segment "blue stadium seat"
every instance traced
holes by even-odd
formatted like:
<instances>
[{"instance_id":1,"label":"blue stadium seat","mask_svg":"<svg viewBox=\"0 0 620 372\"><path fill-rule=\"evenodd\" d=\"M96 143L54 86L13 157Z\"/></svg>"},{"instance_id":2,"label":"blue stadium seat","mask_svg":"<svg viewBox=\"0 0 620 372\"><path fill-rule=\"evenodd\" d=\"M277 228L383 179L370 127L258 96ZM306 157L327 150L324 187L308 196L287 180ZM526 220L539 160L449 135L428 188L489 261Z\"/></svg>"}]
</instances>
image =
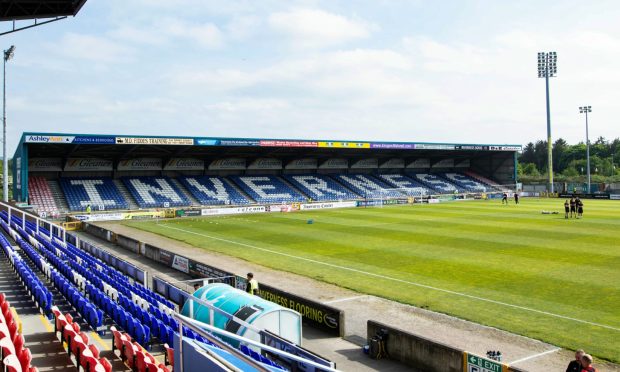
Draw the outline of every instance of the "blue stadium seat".
<instances>
[{"instance_id":1,"label":"blue stadium seat","mask_svg":"<svg viewBox=\"0 0 620 372\"><path fill-rule=\"evenodd\" d=\"M457 187L445 179L438 175L429 173L415 173L410 175L414 180L423 184L438 193L447 194L453 193L460 190Z\"/></svg>"},{"instance_id":2,"label":"blue stadium seat","mask_svg":"<svg viewBox=\"0 0 620 372\"><path fill-rule=\"evenodd\" d=\"M405 175L399 174L381 174L377 176L383 181L393 187L401 189L406 195L415 197L418 196L427 195L432 193L432 190L420 183Z\"/></svg>"},{"instance_id":3,"label":"blue stadium seat","mask_svg":"<svg viewBox=\"0 0 620 372\"><path fill-rule=\"evenodd\" d=\"M178 179L202 205L224 205L233 204L239 205L251 203L247 198L246 198L224 178L212 176L201 176L197 177L180 177Z\"/></svg>"},{"instance_id":4,"label":"blue stadium seat","mask_svg":"<svg viewBox=\"0 0 620 372\"><path fill-rule=\"evenodd\" d=\"M229 178L247 194L258 203L279 203L302 202L307 201L306 197L293 189L283 181L275 176L268 175L264 176L230 176Z\"/></svg>"},{"instance_id":5,"label":"blue stadium seat","mask_svg":"<svg viewBox=\"0 0 620 372\"><path fill-rule=\"evenodd\" d=\"M186 195L167 177L128 177L122 179L125 185L141 208L158 208L167 207L188 206L191 204Z\"/></svg>"},{"instance_id":6,"label":"blue stadium seat","mask_svg":"<svg viewBox=\"0 0 620 372\"><path fill-rule=\"evenodd\" d=\"M68 204L71 211L84 211L89 204L93 211L100 209L128 209L129 207L127 202L124 198L111 178L60 178L60 184Z\"/></svg>"},{"instance_id":7,"label":"blue stadium seat","mask_svg":"<svg viewBox=\"0 0 620 372\"><path fill-rule=\"evenodd\" d=\"M314 201L327 201L348 200L360 198L360 196L356 194L338 182L326 175L318 174L306 174L304 175L285 175L284 178L300 190Z\"/></svg>"},{"instance_id":8,"label":"blue stadium seat","mask_svg":"<svg viewBox=\"0 0 620 372\"><path fill-rule=\"evenodd\" d=\"M387 184L380 180L370 175L362 174L343 174L339 175L335 175L334 178L364 198L371 198L390 197L395 198L402 197L405 195L397 191Z\"/></svg>"}]
</instances>

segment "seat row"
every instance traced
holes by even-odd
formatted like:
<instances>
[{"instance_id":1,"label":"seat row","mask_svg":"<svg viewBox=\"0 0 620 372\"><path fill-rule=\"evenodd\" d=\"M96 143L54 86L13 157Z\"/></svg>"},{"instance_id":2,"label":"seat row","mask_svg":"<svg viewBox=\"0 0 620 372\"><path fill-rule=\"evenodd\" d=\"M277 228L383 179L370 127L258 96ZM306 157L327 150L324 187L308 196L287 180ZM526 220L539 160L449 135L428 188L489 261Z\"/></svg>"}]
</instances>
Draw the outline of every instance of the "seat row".
<instances>
[{"instance_id":1,"label":"seat row","mask_svg":"<svg viewBox=\"0 0 620 372\"><path fill-rule=\"evenodd\" d=\"M3 370L16 372L19 371L34 372L39 370L30 364L32 360L32 355L30 350L24 346L25 342L24 338L17 324L18 322L11 309L10 304L4 293L0 293L0 358Z\"/></svg>"},{"instance_id":2,"label":"seat row","mask_svg":"<svg viewBox=\"0 0 620 372\"><path fill-rule=\"evenodd\" d=\"M163 363L158 363L156 359L147 350L143 349L139 343L132 340L131 336L129 334L118 331L114 326L110 328L113 334L112 351L119 350L121 359L134 371L141 372L170 372L170 369Z\"/></svg>"},{"instance_id":3,"label":"seat row","mask_svg":"<svg viewBox=\"0 0 620 372\"><path fill-rule=\"evenodd\" d=\"M87 333L81 330L79 324L73 321L72 317L69 313L63 314L57 307L53 307L52 311L54 315L54 329L56 337L60 333L60 342L66 343L68 356L74 355L78 368L82 367L85 372L109 372L113 369L109 360L99 356L100 352L97 346L91 343Z\"/></svg>"}]
</instances>

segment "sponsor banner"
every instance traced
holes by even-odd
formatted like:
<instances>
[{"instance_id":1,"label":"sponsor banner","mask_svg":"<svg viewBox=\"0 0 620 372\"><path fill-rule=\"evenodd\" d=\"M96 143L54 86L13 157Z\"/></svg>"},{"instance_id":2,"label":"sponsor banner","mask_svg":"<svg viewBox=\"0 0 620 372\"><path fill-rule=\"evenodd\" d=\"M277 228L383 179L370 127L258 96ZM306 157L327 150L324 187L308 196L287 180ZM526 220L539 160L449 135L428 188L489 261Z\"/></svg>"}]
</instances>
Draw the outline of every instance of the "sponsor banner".
<instances>
[{"instance_id":1,"label":"sponsor banner","mask_svg":"<svg viewBox=\"0 0 620 372\"><path fill-rule=\"evenodd\" d=\"M215 146L220 144L220 141L216 139L199 138L195 140L195 144L201 146Z\"/></svg>"},{"instance_id":2,"label":"sponsor banner","mask_svg":"<svg viewBox=\"0 0 620 372\"><path fill-rule=\"evenodd\" d=\"M518 145L514 145L510 146L511 145L506 145L504 146L488 146L488 149L492 151L520 151L522 150L522 146Z\"/></svg>"},{"instance_id":3,"label":"sponsor banner","mask_svg":"<svg viewBox=\"0 0 620 372\"><path fill-rule=\"evenodd\" d=\"M246 160L242 158L227 158L215 160L211 162L208 168L210 170L246 170Z\"/></svg>"},{"instance_id":4,"label":"sponsor banner","mask_svg":"<svg viewBox=\"0 0 620 372\"><path fill-rule=\"evenodd\" d=\"M420 158L422 159L417 159L409 164L408 164L406 168L430 168L430 159L424 158Z\"/></svg>"},{"instance_id":5,"label":"sponsor banner","mask_svg":"<svg viewBox=\"0 0 620 372\"><path fill-rule=\"evenodd\" d=\"M76 137L75 137L72 143L77 144L115 144L116 142L115 140L116 138L112 136L78 136Z\"/></svg>"},{"instance_id":6,"label":"sponsor banner","mask_svg":"<svg viewBox=\"0 0 620 372\"><path fill-rule=\"evenodd\" d=\"M182 256L176 255L174 255L172 259L171 267L185 273L189 273L189 262L188 258Z\"/></svg>"},{"instance_id":7,"label":"sponsor banner","mask_svg":"<svg viewBox=\"0 0 620 372\"><path fill-rule=\"evenodd\" d=\"M62 171L62 162L61 158L30 158L28 162L28 167L29 171Z\"/></svg>"},{"instance_id":8,"label":"sponsor banner","mask_svg":"<svg viewBox=\"0 0 620 372\"><path fill-rule=\"evenodd\" d=\"M219 140L219 145L224 146L260 146L260 141L258 140L251 140L235 139L231 139L229 140Z\"/></svg>"},{"instance_id":9,"label":"sponsor banner","mask_svg":"<svg viewBox=\"0 0 620 372\"><path fill-rule=\"evenodd\" d=\"M270 158L258 158L253 162L249 165L247 169L251 169L256 170L256 169L265 170L278 170L282 169L282 162L280 159Z\"/></svg>"},{"instance_id":10,"label":"sponsor banner","mask_svg":"<svg viewBox=\"0 0 620 372\"><path fill-rule=\"evenodd\" d=\"M455 148L457 150L485 150L485 151L489 150L489 146L481 145L456 145Z\"/></svg>"},{"instance_id":11,"label":"sponsor banner","mask_svg":"<svg viewBox=\"0 0 620 372\"><path fill-rule=\"evenodd\" d=\"M344 208L357 207L357 201L348 201L346 202L333 202L319 203L301 204L300 207L301 210L312 210L323 209Z\"/></svg>"},{"instance_id":12,"label":"sponsor banner","mask_svg":"<svg viewBox=\"0 0 620 372\"><path fill-rule=\"evenodd\" d=\"M303 159L296 159L289 162L285 167L285 169L317 169L318 165L318 163L317 159L307 158Z\"/></svg>"},{"instance_id":13,"label":"sponsor banner","mask_svg":"<svg viewBox=\"0 0 620 372\"><path fill-rule=\"evenodd\" d=\"M201 215L204 216L220 215L241 214L258 213L262 213L266 212L266 208L263 206L250 206L246 207L242 207L222 208L206 208L201 210Z\"/></svg>"},{"instance_id":14,"label":"sponsor banner","mask_svg":"<svg viewBox=\"0 0 620 372\"><path fill-rule=\"evenodd\" d=\"M189 158L173 158L168 161L164 167L164 170L204 170L204 161L199 159Z\"/></svg>"},{"instance_id":15,"label":"sponsor banner","mask_svg":"<svg viewBox=\"0 0 620 372\"><path fill-rule=\"evenodd\" d=\"M27 135L24 141L26 143L72 143L76 136L62 136L40 135Z\"/></svg>"},{"instance_id":16,"label":"sponsor banner","mask_svg":"<svg viewBox=\"0 0 620 372\"><path fill-rule=\"evenodd\" d=\"M293 204L271 205L266 206L265 208L265 212L272 212L270 213L279 212L290 212L297 211L301 208L299 203L293 203Z\"/></svg>"},{"instance_id":17,"label":"sponsor banner","mask_svg":"<svg viewBox=\"0 0 620 372\"><path fill-rule=\"evenodd\" d=\"M609 195L611 200L620 200L620 194L611 194Z\"/></svg>"},{"instance_id":18,"label":"sponsor banner","mask_svg":"<svg viewBox=\"0 0 620 372\"><path fill-rule=\"evenodd\" d=\"M161 137L163 138L149 137L116 137L116 144L142 145L194 145L194 138L169 138Z\"/></svg>"},{"instance_id":19,"label":"sponsor banner","mask_svg":"<svg viewBox=\"0 0 620 372\"><path fill-rule=\"evenodd\" d=\"M135 159L127 159L119 161L117 168L118 171L139 170L162 170L162 160L158 158L137 158Z\"/></svg>"},{"instance_id":20,"label":"sponsor banner","mask_svg":"<svg viewBox=\"0 0 620 372\"><path fill-rule=\"evenodd\" d=\"M578 197L582 199L611 199L611 195L609 194L602 194L594 193L590 194L584 193L561 193L557 196L560 198L565 198Z\"/></svg>"},{"instance_id":21,"label":"sponsor banner","mask_svg":"<svg viewBox=\"0 0 620 372\"><path fill-rule=\"evenodd\" d=\"M347 169L348 167L348 161L347 159L339 158L331 158L329 159L328 159L319 166L319 169Z\"/></svg>"},{"instance_id":22,"label":"sponsor banner","mask_svg":"<svg viewBox=\"0 0 620 372\"><path fill-rule=\"evenodd\" d=\"M453 168L454 166L454 159L444 159L437 162L432 165L432 168Z\"/></svg>"},{"instance_id":23,"label":"sponsor banner","mask_svg":"<svg viewBox=\"0 0 620 372\"><path fill-rule=\"evenodd\" d=\"M283 140L262 140L259 142L260 146L269 147L318 147L318 142L314 141L305 141Z\"/></svg>"},{"instance_id":24,"label":"sponsor banner","mask_svg":"<svg viewBox=\"0 0 620 372\"><path fill-rule=\"evenodd\" d=\"M409 143L371 143L369 148L382 149L415 149L415 144Z\"/></svg>"},{"instance_id":25,"label":"sponsor banner","mask_svg":"<svg viewBox=\"0 0 620 372\"><path fill-rule=\"evenodd\" d=\"M460 162L456 163L454 167L457 168L469 168L470 166L470 159L466 159Z\"/></svg>"},{"instance_id":26,"label":"sponsor banner","mask_svg":"<svg viewBox=\"0 0 620 372\"><path fill-rule=\"evenodd\" d=\"M415 148L418 149L440 150L453 150L455 149L455 145L447 144L415 144Z\"/></svg>"},{"instance_id":27,"label":"sponsor banner","mask_svg":"<svg viewBox=\"0 0 620 372\"><path fill-rule=\"evenodd\" d=\"M179 209L175 211L176 218L177 217L193 217L200 216L202 215L201 210L197 209L186 210L184 209Z\"/></svg>"},{"instance_id":28,"label":"sponsor banner","mask_svg":"<svg viewBox=\"0 0 620 372\"><path fill-rule=\"evenodd\" d=\"M378 168L378 159L376 158L368 158L366 159L362 159L356 162L351 165L351 169L374 169Z\"/></svg>"},{"instance_id":29,"label":"sponsor banner","mask_svg":"<svg viewBox=\"0 0 620 372\"><path fill-rule=\"evenodd\" d=\"M324 141L320 141L322 142L318 142L318 147L340 148L370 148L370 143L364 142L346 142L330 141L328 142Z\"/></svg>"},{"instance_id":30,"label":"sponsor banner","mask_svg":"<svg viewBox=\"0 0 620 372\"><path fill-rule=\"evenodd\" d=\"M342 336L344 333L344 323L342 314L340 310L316 301L309 300L261 283L260 286L260 296L266 300L291 309L300 313L304 322L329 333L336 336Z\"/></svg>"},{"instance_id":31,"label":"sponsor banner","mask_svg":"<svg viewBox=\"0 0 620 372\"><path fill-rule=\"evenodd\" d=\"M405 168L405 164L404 159L400 158L392 158L381 164L379 168L384 169L400 169Z\"/></svg>"},{"instance_id":32,"label":"sponsor banner","mask_svg":"<svg viewBox=\"0 0 620 372\"><path fill-rule=\"evenodd\" d=\"M106 221L131 220L141 219L162 218L166 217L165 211L134 211L136 212L112 213L97 213L89 214L73 215L73 217L81 221L91 221L89 222Z\"/></svg>"},{"instance_id":33,"label":"sponsor banner","mask_svg":"<svg viewBox=\"0 0 620 372\"><path fill-rule=\"evenodd\" d=\"M98 159L84 158L69 158L65 164L64 171L113 171L113 164L111 160Z\"/></svg>"}]
</instances>

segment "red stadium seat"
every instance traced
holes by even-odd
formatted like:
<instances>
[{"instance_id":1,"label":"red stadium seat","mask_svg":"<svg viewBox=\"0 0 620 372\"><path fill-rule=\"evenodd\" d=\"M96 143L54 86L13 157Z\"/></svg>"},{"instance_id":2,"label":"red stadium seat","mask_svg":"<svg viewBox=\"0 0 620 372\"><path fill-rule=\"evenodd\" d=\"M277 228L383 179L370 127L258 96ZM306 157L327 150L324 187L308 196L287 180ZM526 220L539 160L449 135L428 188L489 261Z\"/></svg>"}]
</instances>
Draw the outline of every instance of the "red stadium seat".
<instances>
[{"instance_id":1,"label":"red stadium seat","mask_svg":"<svg viewBox=\"0 0 620 372\"><path fill-rule=\"evenodd\" d=\"M27 347L20 352L19 357L18 356L20 363L22 372L23 371L27 371L30 365L31 359L32 361L32 356L30 351Z\"/></svg>"},{"instance_id":2,"label":"red stadium seat","mask_svg":"<svg viewBox=\"0 0 620 372\"><path fill-rule=\"evenodd\" d=\"M111 372L112 370L112 366L109 360L105 358L100 358L99 360L100 364L104 367L105 372Z\"/></svg>"},{"instance_id":3,"label":"red stadium seat","mask_svg":"<svg viewBox=\"0 0 620 372\"><path fill-rule=\"evenodd\" d=\"M17 333L14 338L13 341L14 346L16 355L19 355L23 348L25 343L23 335L19 333Z\"/></svg>"},{"instance_id":4,"label":"red stadium seat","mask_svg":"<svg viewBox=\"0 0 620 372\"><path fill-rule=\"evenodd\" d=\"M22 370L21 366L20 361L16 355L12 354L7 356L3 359L2 364L4 364L4 370L8 372L21 372Z\"/></svg>"},{"instance_id":5,"label":"red stadium seat","mask_svg":"<svg viewBox=\"0 0 620 372\"><path fill-rule=\"evenodd\" d=\"M165 359L166 365L169 365L174 366L174 349L170 348L168 344L166 343L164 346L166 354L165 355Z\"/></svg>"},{"instance_id":6,"label":"red stadium seat","mask_svg":"<svg viewBox=\"0 0 620 372\"><path fill-rule=\"evenodd\" d=\"M134 360L135 355L138 349L134 344L127 340L123 340L122 342L123 346L122 351L122 359L125 360L129 367L133 369L134 365L135 365Z\"/></svg>"}]
</instances>

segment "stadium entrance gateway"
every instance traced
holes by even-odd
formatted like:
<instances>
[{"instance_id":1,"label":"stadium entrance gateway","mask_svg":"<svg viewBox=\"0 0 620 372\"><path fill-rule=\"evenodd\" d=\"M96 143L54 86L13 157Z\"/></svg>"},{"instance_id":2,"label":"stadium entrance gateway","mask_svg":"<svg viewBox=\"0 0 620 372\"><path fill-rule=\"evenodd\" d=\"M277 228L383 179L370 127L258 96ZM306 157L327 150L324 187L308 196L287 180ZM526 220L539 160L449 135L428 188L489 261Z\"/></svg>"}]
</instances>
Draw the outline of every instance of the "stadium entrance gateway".
<instances>
[{"instance_id":1,"label":"stadium entrance gateway","mask_svg":"<svg viewBox=\"0 0 620 372\"><path fill-rule=\"evenodd\" d=\"M463 372L508 372L508 365L504 364L485 358L474 355L467 352L463 352Z\"/></svg>"}]
</instances>

